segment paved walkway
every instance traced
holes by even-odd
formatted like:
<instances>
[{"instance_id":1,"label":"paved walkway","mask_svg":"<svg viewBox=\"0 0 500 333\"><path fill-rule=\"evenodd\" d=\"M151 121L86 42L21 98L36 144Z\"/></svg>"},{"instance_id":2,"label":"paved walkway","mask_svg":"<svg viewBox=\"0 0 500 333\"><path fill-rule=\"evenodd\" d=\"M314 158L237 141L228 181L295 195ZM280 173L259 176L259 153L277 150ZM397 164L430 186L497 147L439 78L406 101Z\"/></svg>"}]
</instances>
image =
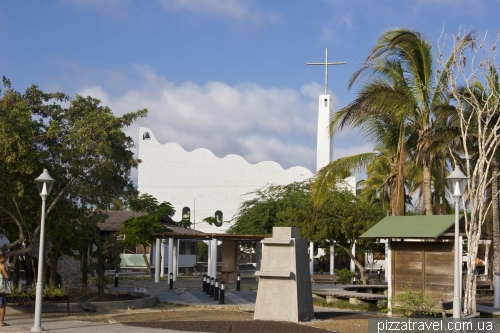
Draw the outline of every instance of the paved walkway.
<instances>
[{"instance_id":1,"label":"paved walkway","mask_svg":"<svg viewBox=\"0 0 500 333\"><path fill-rule=\"evenodd\" d=\"M115 290L124 291L141 292L157 296L160 302L166 302L175 304L190 305L198 305L218 307L235 307L246 310L253 310L256 298L256 291L247 289L254 289L258 286L254 278L242 283L242 289L245 288L248 290L235 291L235 285L228 285L229 289L225 293L225 304L223 305L207 295L201 290L202 284L199 280L191 279L175 281L173 290L168 289L168 283L165 281L155 282L146 280L132 281L124 281L118 288L110 287L110 293ZM44 318L42 313L42 326L45 331L54 332L97 333L95 332L124 333L189 333L189 332L164 329L139 328L116 323L99 323L87 321L69 320L65 320L64 317L52 318ZM0 327L0 332L29 332L33 326L34 320L33 315L19 316L9 316L8 309L5 321L11 326Z\"/></svg>"},{"instance_id":2,"label":"paved walkway","mask_svg":"<svg viewBox=\"0 0 500 333\"><path fill-rule=\"evenodd\" d=\"M242 308L246 310L253 309L256 301L256 294L257 282L253 279L248 279L248 281L242 282L241 291L236 291L236 285L229 285L225 292L225 304L219 304L219 300L214 300L214 298L207 295L202 291L202 281L191 279L189 280L181 280L174 282L174 288L170 290L167 281L161 281L158 283L151 281L126 281L116 289L114 286L108 288L111 293L115 290L131 292L141 292L154 295L158 298L161 303L166 302L175 304L190 305L198 305L218 307L235 307Z\"/></svg>"},{"instance_id":3,"label":"paved walkway","mask_svg":"<svg viewBox=\"0 0 500 333\"><path fill-rule=\"evenodd\" d=\"M99 332L114 333L134 333L138 332L145 333L190 333L185 331L181 331L164 329L154 329L134 327L120 324L100 323L86 321L70 320L66 320L59 318L55 319L51 318L47 319L42 319L42 325L44 331L66 333L66 332L77 333L95 333ZM10 326L0 327L0 332L8 332L25 333L30 331L33 324L33 318L18 318L14 317L7 320L8 314L6 320Z\"/></svg>"}]
</instances>

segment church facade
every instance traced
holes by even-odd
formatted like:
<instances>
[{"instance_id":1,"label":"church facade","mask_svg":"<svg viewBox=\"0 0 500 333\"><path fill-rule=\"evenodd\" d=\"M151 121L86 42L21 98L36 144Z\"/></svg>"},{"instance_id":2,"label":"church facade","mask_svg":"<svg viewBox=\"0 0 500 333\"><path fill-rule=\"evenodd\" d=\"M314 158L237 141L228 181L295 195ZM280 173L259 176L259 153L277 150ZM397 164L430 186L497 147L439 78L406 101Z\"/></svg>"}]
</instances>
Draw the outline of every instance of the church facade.
<instances>
[{"instance_id":1,"label":"church facade","mask_svg":"<svg viewBox=\"0 0 500 333\"><path fill-rule=\"evenodd\" d=\"M230 227L231 223L223 223L219 226L206 223L202 220L212 216L219 222L221 213L223 222L231 221L244 201L253 198L252 192L270 185L284 185L305 180L314 175L308 168L297 166L285 170L276 162L268 161L252 164L240 156L231 154L221 158L216 157L212 152L206 149L196 149L190 152L185 151L181 146L174 142L163 144L157 141L150 129L142 127L139 134L139 158L142 162L138 168L138 188L141 194L150 194L160 202L166 201L171 203L177 212L172 220L190 219L193 229L205 232L224 232ZM320 95L318 100L317 171L332 161L332 143L329 133L329 122L331 118L333 97L328 93L328 66L342 64L344 62L328 62L328 49L325 51L325 62L308 63L308 65L325 65L325 93ZM341 186L347 188L356 194L356 177L347 177Z\"/></svg>"},{"instance_id":2,"label":"church facade","mask_svg":"<svg viewBox=\"0 0 500 333\"><path fill-rule=\"evenodd\" d=\"M308 179L314 174L306 168L298 166L284 170L277 162L266 161L255 164L248 163L243 157L231 154L221 158L216 157L212 152L206 149L198 149L188 152L176 143L169 143L163 144L157 141L153 133L150 129L142 127L139 134L139 158L142 162L138 168L138 188L141 194L150 194L160 202L166 201L171 203L176 211L173 221L179 221L185 217L190 220L194 229L204 232L223 233L230 227L231 223L224 223L220 226L212 225L201 221L208 217L215 217L216 210L222 212L222 221L230 221L237 212L241 203L252 198L252 192L270 185L283 185Z\"/></svg>"}]
</instances>

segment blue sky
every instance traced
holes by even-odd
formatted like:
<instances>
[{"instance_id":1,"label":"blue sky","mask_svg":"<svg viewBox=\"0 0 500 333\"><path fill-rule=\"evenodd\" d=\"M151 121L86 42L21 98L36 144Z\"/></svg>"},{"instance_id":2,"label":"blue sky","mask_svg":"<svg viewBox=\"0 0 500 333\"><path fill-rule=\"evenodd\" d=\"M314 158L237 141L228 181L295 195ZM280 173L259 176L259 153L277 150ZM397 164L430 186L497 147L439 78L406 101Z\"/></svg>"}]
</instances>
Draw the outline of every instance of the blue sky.
<instances>
[{"instance_id":1,"label":"blue sky","mask_svg":"<svg viewBox=\"0 0 500 333\"><path fill-rule=\"evenodd\" d=\"M423 32L436 46L443 29L449 34L456 33L460 27L467 30L475 28L481 37L487 30L491 40L499 29L500 0L451 0L379 1L357 0L160 0L140 1L118 0L56 0L50 1L3 1L0 8L0 74L9 78L16 89L23 90L33 83L47 91L62 91L72 96L76 93L99 98L118 115L143 108L149 108L149 116L125 131L138 141L138 126L149 127L161 143L177 142L185 149L208 148L220 157L230 154L239 154L252 163L268 160L278 161L285 169L299 164L315 171L315 155L317 116L317 96L323 91L324 67L306 66L307 62L323 61L325 48L329 47L329 61L346 61L347 65L330 67L329 88L335 99L335 109L352 101L356 88L348 94L347 85L350 75L355 71L383 31L397 27L413 28ZM334 137L334 158L371 150L371 145L353 130L347 130Z\"/></svg>"}]
</instances>

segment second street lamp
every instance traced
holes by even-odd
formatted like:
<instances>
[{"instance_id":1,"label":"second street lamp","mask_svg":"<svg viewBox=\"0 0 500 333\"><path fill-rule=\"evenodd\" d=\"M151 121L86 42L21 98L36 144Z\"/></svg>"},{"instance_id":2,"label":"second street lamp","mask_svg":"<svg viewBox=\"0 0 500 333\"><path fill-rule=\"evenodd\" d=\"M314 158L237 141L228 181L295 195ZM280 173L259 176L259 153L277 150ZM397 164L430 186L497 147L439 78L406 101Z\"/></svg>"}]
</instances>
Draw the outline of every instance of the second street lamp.
<instances>
[{"instance_id":1,"label":"second street lamp","mask_svg":"<svg viewBox=\"0 0 500 333\"><path fill-rule=\"evenodd\" d=\"M455 207L455 222L454 249L455 253L454 264L454 286L453 309L453 318L461 318L461 300L460 279L462 278L460 269L462 250L459 241L459 228L460 200L464 193L468 178L457 166L455 169L447 178L449 188L453 191L452 195L454 199Z\"/></svg>"}]
</instances>

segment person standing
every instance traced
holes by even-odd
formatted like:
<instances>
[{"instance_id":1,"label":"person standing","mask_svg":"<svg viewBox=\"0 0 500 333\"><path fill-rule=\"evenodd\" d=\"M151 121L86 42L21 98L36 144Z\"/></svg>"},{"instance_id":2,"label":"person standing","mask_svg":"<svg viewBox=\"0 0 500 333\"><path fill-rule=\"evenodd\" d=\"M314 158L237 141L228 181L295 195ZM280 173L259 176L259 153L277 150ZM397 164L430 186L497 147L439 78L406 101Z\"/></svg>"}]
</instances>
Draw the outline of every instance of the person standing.
<instances>
[{"instance_id":1,"label":"person standing","mask_svg":"<svg viewBox=\"0 0 500 333\"><path fill-rule=\"evenodd\" d=\"M4 253L0 251L0 326L9 326L4 320L6 308L7 303L6 302L7 285L9 276L9 272L10 264L6 264L6 257Z\"/></svg>"}]
</instances>

